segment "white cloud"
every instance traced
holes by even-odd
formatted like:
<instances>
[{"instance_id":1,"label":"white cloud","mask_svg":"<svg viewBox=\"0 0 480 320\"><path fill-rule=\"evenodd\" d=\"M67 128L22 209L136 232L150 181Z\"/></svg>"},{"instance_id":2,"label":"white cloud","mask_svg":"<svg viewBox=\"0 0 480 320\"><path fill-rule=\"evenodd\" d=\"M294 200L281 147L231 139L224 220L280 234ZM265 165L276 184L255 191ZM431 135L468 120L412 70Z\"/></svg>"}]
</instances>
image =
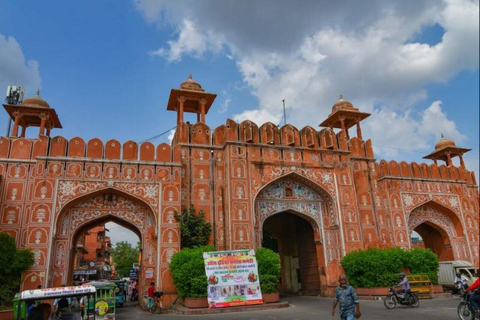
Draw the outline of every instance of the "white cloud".
<instances>
[{"instance_id":1,"label":"white cloud","mask_svg":"<svg viewBox=\"0 0 480 320\"><path fill-rule=\"evenodd\" d=\"M364 136L372 137L374 144L374 151L389 157L394 157L401 153L408 153L421 151L426 155L433 150L433 146L440 138L441 132L448 138L453 140L457 143L461 143L466 140L466 136L460 133L457 129L454 122L448 119L446 114L441 107L441 101L435 101L425 110L416 115L412 115L409 110L402 112L386 109L374 110L373 114L366 120L363 126Z\"/></svg>"},{"instance_id":2,"label":"white cloud","mask_svg":"<svg viewBox=\"0 0 480 320\"><path fill-rule=\"evenodd\" d=\"M35 92L36 90L41 88L41 81L38 66L38 62L34 60L26 60L21 47L14 37L7 37L1 34L0 35L0 87L3 91L9 85L15 84L26 88L27 92Z\"/></svg>"},{"instance_id":3,"label":"white cloud","mask_svg":"<svg viewBox=\"0 0 480 320\"><path fill-rule=\"evenodd\" d=\"M183 55L190 55L197 58L201 58L206 51L218 52L221 48L222 44L221 40L209 34L204 34L198 31L196 27L192 21L188 19L184 19L182 24L179 29L178 39L175 41L167 41L169 48L160 48L156 51L152 52L151 55L155 55L163 57L170 62L180 62Z\"/></svg>"},{"instance_id":4,"label":"white cloud","mask_svg":"<svg viewBox=\"0 0 480 320\"><path fill-rule=\"evenodd\" d=\"M179 30L177 39L169 42L169 48L162 48L161 55L170 61L177 61L186 55L200 57L209 51L218 52L225 48L224 54L235 61L244 81L259 101L258 108L241 112L233 117L237 122L248 118L260 125L266 121L280 122L282 115L282 99L286 99L287 121L299 127L319 124L331 111L331 107L341 93L359 109L373 114L365 123L365 137L371 137L377 145L396 145L399 149L428 151L439 138L439 130L459 143L467 141L441 108L441 101L430 103L424 85L437 82L446 82L462 70L477 70L479 65L479 2L474 0L416 1L397 2L377 1L262 1L253 3L230 1L187 1L180 4L168 2L159 10L155 22L168 22ZM433 45L416 40L424 27L439 24L445 31L440 41ZM138 10L148 10L150 1L136 0ZM195 40L202 39L202 45L194 41L188 46L185 42L190 33L195 35ZM376 152L386 155L399 152L385 149L376 148Z\"/></svg>"},{"instance_id":5,"label":"white cloud","mask_svg":"<svg viewBox=\"0 0 480 320\"><path fill-rule=\"evenodd\" d=\"M247 110L239 114L234 116L233 120L237 122L241 122L245 120L250 120L254 122L259 126L266 122L272 122L278 125L281 117L279 115L275 115L271 113L267 110Z\"/></svg>"},{"instance_id":6,"label":"white cloud","mask_svg":"<svg viewBox=\"0 0 480 320\"><path fill-rule=\"evenodd\" d=\"M172 129L169 133L168 138L167 138L170 144L171 144L172 141L174 137L176 130L177 129Z\"/></svg>"},{"instance_id":7,"label":"white cloud","mask_svg":"<svg viewBox=\"0 0 480 320\"><path fill-rule=\"evenodd\" d=\"M224 90L222 93L222 95L224 98L224 99L219 109L218 108L218 113L225 113L228 109L231 102L231 99L227 91Z\"/></svg>"}]
</instances>

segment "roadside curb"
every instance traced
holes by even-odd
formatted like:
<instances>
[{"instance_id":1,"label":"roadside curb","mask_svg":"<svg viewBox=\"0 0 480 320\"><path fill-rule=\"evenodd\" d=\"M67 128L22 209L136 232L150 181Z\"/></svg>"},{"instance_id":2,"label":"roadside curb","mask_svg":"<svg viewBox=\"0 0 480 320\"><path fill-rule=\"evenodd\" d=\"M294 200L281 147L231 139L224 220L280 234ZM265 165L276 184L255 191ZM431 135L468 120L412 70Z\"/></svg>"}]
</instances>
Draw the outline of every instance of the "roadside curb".
<instances>
[{"instance_id":1,"label":"roadside curb","mask_svg":"<svg viewBox=\"0 0 480 320\"><path fill-rule=\"evenodd\" d=\"M191 309L187 308L182 305L177 304L172 307L172 313L187 315L210 314L225 313L247 311L252 311L283 308L289 307L289 301L281 301L277 303L262 304L258 305L243 306L224 308L217 308L209 309L211 308Z\"/></svg>"}]
</instances>

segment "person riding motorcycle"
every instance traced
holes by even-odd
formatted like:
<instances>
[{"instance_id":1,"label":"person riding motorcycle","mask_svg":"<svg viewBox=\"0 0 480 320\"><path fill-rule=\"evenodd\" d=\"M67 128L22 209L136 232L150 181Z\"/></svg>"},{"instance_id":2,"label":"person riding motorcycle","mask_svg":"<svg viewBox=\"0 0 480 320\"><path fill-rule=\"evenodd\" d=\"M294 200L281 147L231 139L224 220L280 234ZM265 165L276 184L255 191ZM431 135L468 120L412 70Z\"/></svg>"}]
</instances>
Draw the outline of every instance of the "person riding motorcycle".
<instances>
[{"instance_id":1,"label":"person riding motorcycle","mask_svg":"<svg viewBox=\"0 0 480 320\"><path fill-rule=\"evenodd\" d=\"M470 300L474 309L477 314L479 313L479 309L478 307L480 294L479 291L480 269L478 269L477 272L477 277L478 277L474 283L469 287L468 286L467 291L471 291L474 293L473 294Z\"/></svg>"},{"instance_id":2,"label":"person riding motorcycle","mask_svg":"<svg viewBox=\"0 0 480 320\"><path fill-rule=\"evenodd\" d=\"M408 301L409 296L410 292L410 285L405 273L403 272L402 271L399 275L399 276L401 280L395 287L404 287L400 290L396 291L397 294L404 294L404 300L407 301Z\"/></svg>"},{"instance_id":3,"label":"person riding motorcycle","mask_svg":"<svg viewBox=\"0 0 480 320\"><path fill-rule=\"evenodd\" d=\"M467 285L468 278L461 274L461 272L457 271L456 274L456 276L454 280L455 285L459 286L460 285L462 286L465 291L468 287L468 283Z\"/></svg>"}]
</instances>

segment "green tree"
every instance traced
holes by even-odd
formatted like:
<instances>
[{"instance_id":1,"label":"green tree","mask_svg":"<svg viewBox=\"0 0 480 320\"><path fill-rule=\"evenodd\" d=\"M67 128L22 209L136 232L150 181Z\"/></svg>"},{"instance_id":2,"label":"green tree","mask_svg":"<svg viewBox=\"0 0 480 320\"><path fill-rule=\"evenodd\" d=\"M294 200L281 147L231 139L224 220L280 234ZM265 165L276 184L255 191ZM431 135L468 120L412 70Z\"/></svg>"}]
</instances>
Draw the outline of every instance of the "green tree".
<instances>
[{"instance_id":1,"label":"green tree","mask_svg":"<svg viewBox=\"0 0 480 320\"><path fill-rule=\"evenodd\" d=\"M32 252L28 250L17 250L14 238L7 234L0 233L0 290L2 297L0 300L3 300L14 292L18 292L21 281L21 276L22 272L30 268L34 262L34 257Z\"/></svg>"},{"instance_id":2,"label":"green tree","mask_svg":"<svg viewBox=\"0 0 480 320\"><path fill-rule=\"evenodd\" d=\"M129 271L132 267L134 262L138 262L139 256L139 243L135 248L129 243L125 241L121 241L114 245L110 252L115 266L117 276L121 278L129 276Z\"/></svg>"},{"instance_id":3,"label":"green tree","mask_svg":"<svg viewBox=\"0 0 480 320\"><path fill-rule=\"evenodd\" d=\"M195 209L193 205L188 208L183 209L180 214L175 210L175 218L179 225L181 233L181 248L192 248L204 246L208 245L210 234L211 236L212 228L211 223L206 220L204 212L201 209L197 216Z\"/></svg>"}]
</instances>

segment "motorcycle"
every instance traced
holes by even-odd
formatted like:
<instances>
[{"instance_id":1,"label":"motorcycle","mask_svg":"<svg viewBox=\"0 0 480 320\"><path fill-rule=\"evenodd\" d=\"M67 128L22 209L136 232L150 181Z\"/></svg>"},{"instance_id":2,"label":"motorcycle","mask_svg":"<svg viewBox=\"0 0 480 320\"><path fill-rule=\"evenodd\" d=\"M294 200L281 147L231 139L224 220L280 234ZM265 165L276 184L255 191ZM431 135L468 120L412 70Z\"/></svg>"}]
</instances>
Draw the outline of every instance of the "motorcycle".
<instances>
[{"instance_id":1,"label":"motorcycle","mask_svg":"<svg viewBox=\"0 0 480 320\"><path fill-rule=\"evenodd\" d=\"M457 308L457 313L460 319L463 320L469 320L480 319L480 316L478 312L475 312L474 308L471 301L470 302L471 297L472 299L473 293L468 291L463 294L461 298L462 300Z\"/></svg>"},{"instance_id":2,"label":"motorcycle","mask_svg":"<svg viewBox=\"0 0 480 320\"><path fill-rule=\"evenodd\" d=\"M407 299L405 299L405 295L400 295L395 291L393 287L392 286L389 290L390 294L386 297L384 299L384 304L387 309L392 309L396 307L397 303L401 305L406 305L415 308L419 306L419 300L417 292L410 292Z\"/></svg>"}]
</instances>

